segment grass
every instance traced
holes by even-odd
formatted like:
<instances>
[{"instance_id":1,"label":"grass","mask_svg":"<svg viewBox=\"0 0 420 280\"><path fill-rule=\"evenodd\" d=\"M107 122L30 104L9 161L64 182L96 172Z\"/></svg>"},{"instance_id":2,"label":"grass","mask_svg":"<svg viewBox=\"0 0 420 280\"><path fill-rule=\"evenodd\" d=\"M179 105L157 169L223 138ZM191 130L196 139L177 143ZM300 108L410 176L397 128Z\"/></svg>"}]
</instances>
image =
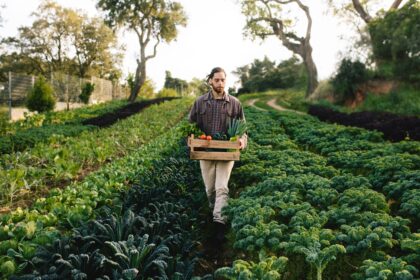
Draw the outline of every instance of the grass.
<instances>
[{"instance_id":1,"label":"grass","mask_svg":"<svg viewBox=\"0 0 420 280\"><path fill-rule=\"evenodd\" d=\"M416 89L414 86L403 85L398 89L388 94L384 95L379 95L368 93L364 102L354 109L332 103L326 100L321 100L313 102L313 104L327 107L341 112L348 113L365 111L386 112L402 115L409 115L420 116L420 89Z\"/></svg>"},{"instance_id":2,"label":"grass","mask_svg":"<svg viewBox=\"0 0 420 280\"><path fill-rule=\"evenodd\" d=\"M309 103L305 99L305 94L304 90L296 89L286 89L284 90L273 90L265 92L244 94L240 95L239 98L242 103L246 103L248 101L252 99L259 99L254 103L257 107L268 110L274 110L265 103L274 98L276 99L276 104L277 104L285 108L290 109L307 112Z\"/></svg>"},{"instance_id":3,"label":"grass","mask_svg":"<svg viewBox=\"0 0 420 280\"><path fill-rule=\"evenodd\" d=\"M356 108L356 111L375 111L388 112L403 115L413 115L420 116L420 89L415 89L414 87L402 86L398 91L394 91L389 94L380 96L372 94L368 94L365 100L361 105Z\"/></svg>"}]
</instances>

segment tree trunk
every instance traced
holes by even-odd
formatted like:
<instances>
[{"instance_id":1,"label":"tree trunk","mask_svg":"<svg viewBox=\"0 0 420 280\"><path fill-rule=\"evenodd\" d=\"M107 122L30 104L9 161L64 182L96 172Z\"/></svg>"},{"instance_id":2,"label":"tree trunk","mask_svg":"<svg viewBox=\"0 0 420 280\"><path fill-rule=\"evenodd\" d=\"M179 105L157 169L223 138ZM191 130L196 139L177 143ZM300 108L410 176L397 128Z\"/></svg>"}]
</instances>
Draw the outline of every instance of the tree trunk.
<instances>
[{"instance_id":1,"label":"tree trunk","mask_svg":"<svg viewBox=\"0 0 420 280\"><path fill-rule=\"evenodd\" d=\"M270 22L273 29L273 33L279 37L285 47L302 58L304 63L308 78L306 93L306 97L313 93L316 88L318 84L318 77L317 70L316 66L312 57L312 48L310 42L312 27L312 19L310 15L309 8L303 4L300 0L293 1L285 1L288 3L292 2L296 2L299 6L305 13L308 20L308 23L306 31L306 35L303 39L292 33L286 33L284 29L284 24L282 20L278 19L274 19L270 16L268 19ZM263 20L267 20L265 17Z\"/></svg>"},{"instance_id":2,"label":"tree trunk","mask_svg":"<svg viewBox=\"0 0 420 280\"><path fill-rule=\"evenodd\" d=\"M318 85L318 76L317 69L312 56L312 48L308 43L303 46L303 52L304 52L302 56L307 73L307 82L306 97L313 93Z\"/></svg>"},{"instance_id":3,"label":"tree trunk","mask_svg":"<svg viewBox=\"0 0 420 280\"><path fill-rule=\"evenodd\" d=\"M137 67L135 76L135 80L133 88L132 87L131 92L129 98L129 102L134 102L136 99L140 90L144 84L146 80L146 65L145 61L138 61L137 63Z\"/></svg>"}]
</instances>

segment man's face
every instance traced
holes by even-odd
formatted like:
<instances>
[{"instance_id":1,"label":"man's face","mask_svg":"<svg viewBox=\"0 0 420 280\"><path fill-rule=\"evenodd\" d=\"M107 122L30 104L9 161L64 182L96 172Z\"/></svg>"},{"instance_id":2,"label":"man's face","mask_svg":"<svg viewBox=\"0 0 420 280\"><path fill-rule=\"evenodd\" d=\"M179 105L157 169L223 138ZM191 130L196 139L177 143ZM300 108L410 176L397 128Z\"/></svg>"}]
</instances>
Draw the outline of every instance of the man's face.
<instances>
[{"instance_id":1,"label":"man's face","mask_svg":"<svg viewBox=\"0 0 420 280\"><path fill-rule=\"evenodd\" d=\"M209 80L209 83L214 91L219 94L223 93L224 91L226 76L224 72L218 72L214 74L213 78Z\"/></svg>"}]
</instances>

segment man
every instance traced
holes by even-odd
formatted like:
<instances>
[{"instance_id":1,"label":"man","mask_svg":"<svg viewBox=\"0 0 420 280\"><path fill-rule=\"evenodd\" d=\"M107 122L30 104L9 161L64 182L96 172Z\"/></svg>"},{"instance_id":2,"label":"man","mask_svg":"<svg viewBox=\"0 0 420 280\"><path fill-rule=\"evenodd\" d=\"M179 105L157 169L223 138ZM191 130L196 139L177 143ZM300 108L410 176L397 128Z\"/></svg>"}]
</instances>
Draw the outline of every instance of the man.
<instances>
[{"instance_id":1,"label":"man","mask_svg":"<svg viewBox=\"0 0 420 280\"><path fill-rule=\"evenodd\" d=\"M202 131L207 135L213 136L217 133L227 133L227 121L234 118L238 119L245 120L244 113L240 101L235 97L231 96L224 90L226 81L226 72L221 68L216 66L207 77L207 83L211 86L211 90L205 94L197 98L191 110L189 117L190 122L195 122ZM226 217L223 217L221 213L222 208L227 204L229 188L228 190L228 183L234 163L234 161L200 160L200 167L210 207L213 208L213 220L216 230L216 240L221 242L225 240L226 222ZM247 142L247 135L245 134L240 137L240 149L245 149Z\"/></svg>"}]
</instances>

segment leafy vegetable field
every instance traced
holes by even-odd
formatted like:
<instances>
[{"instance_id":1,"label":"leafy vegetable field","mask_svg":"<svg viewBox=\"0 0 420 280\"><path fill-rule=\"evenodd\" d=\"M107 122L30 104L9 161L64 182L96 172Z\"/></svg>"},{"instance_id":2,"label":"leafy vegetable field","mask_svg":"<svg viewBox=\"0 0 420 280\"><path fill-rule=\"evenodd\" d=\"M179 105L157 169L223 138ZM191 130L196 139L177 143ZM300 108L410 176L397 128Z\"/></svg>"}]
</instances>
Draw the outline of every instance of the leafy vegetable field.
<instances>
[{"instance_id":1,"label":"leafy vegetable field","mask_svg":"<svg viewBox=\"0 0 420 280\"><path fill-rule=\"evenodd\" d=\"M379 133L353 128L322 123L310 116L302 116L290 113L265 113L249 108L246 116L250 123L250 150L243 156L240 165L233 174L238 198L230 200L226 211L232 226L231 239L238 256L243 256L229 268L219 269L215 275L229 279L263 279L263 275L272 279L413 279L419 276L417 269L420 265L420 236L418 232L419 219L420 153L420 142L405 141L394 144L384 141Z\"/></svg>"},{"instance_id":2,"label":"leafy vegetable field","mask_svg":"<svg viewBox=\"0 0 420 280\"><path fill-rule=\"evenodd\" d=\"M188 102L182 101L165 102L161 108L155 105L130 118L124 119L105 129L84 132L75 137L56 135L30 149L20 152L2 155L0 159L0 175L3 179L0 183L0 200L2 204L7 203L11 204L15 199L24 199L36 192L44 192L50 188L64 186L75 180L80 180L92 170L96 170L99 166L129 154L143 144L148 142L165 131L180 120L188 108Z\"/></svg>"},{"instance_id":3,"label":"leafy vegetable field","mask_svg":"<svg viewBox=\"0 0 420 280\"><path fill-rule=\"evenodd\" d=\"M265 112L251 108L245 108L249 132L249 146L235 165L230 183L231 198L224 212L229 219L230 229L227 244L220 250L226 259L224 264L217 264L206 254L210 228L210 215L198 163L189 160L186 140L190 127L184 117L192 100L176 100L152 107L136 116L110 127L108 133L133 127L130 134L131 138L142 137L141 145L127 150L121 158L108 162L101 162L102 167L79 181L64 188L53 189L45 198L40 197L31 208L17 210L0 217L0 270L4 279L280 279L412 279L419 277L420 257L420 237L418 230L420 208L420 143L413 141L391 143L384 141L381 134L356 128L325 124L312 117L287 113ZM169 127L161 124L170 121Z\"/></svg>"}]
</instances>

